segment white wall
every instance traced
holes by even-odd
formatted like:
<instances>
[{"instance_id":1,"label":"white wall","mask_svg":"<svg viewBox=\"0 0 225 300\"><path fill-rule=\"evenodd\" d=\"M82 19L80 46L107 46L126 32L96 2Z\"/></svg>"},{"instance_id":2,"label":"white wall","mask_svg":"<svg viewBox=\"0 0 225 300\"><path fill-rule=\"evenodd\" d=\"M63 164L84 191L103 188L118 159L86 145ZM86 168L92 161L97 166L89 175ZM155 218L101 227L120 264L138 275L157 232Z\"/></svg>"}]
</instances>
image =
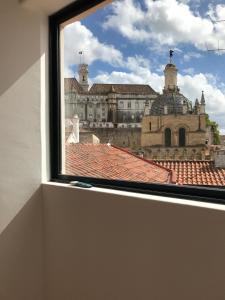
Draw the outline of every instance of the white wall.
<instances>
[{"instance_id":1,"label":"white wall","mask_svg":"<svg viewBox=\"0 0 225 300\"><path fill-rule=\"evenodd\" d=\"M0 216L0 299L39 300L43 299L43 283L42 202L42 195L40 186L42 179L41 110L46 107L41 104L46 95L42 88L45 82L44 71L45 50L48 43L47 34L48 30L47 23L47 16L44 17L41 13L31 11L22 7L18 0L8 0L0 2L0 96Z\"/></svg>"},{"instance_id":2,"label":"white wall","mask_svg":"<svg viewBox=\"0 0 225 300\"><path fill-rule=\"evenodd\" d=\"M142 300L154 299L159 300L201 300L224 299L225 291L224 279L225 275L225 217L224 206L214 205L214 209L199 207L192 203L188 205L150 200L149 196L122 196L117 192L109 193L68 187L44 185L46 265L46 294L48 300L74 299L97 300L113 300L117 299Z\"/></svg>"},{"instance_id":3,"label":"white wall","mask_svg":"<svg viewBox=\"0 0 225 300\"><path fill-rule=\"evenodd\" d=\"M40 15L23 9L17 0L9 0L0 3L0 30L1 34L0 53L0 63L1 67L0 78L0 138L1 142L0 149L0 192L0 233L10 221L37 189L41 182L41 137L40 114L41 92L41 78L40 74L41 66L41 56L44 54L41 50L40 38L41 30Z\"/></svg>"}]
</instances>

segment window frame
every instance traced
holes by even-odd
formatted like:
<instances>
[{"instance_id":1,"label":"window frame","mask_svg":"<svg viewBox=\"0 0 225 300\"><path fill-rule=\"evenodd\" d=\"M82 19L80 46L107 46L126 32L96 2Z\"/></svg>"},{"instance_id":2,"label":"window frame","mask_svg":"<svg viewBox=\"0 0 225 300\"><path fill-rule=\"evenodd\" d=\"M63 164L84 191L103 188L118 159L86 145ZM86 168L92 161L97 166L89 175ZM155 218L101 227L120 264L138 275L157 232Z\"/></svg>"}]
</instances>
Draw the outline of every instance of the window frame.
<instances>
[{"instance_id":1,"label":"window frame","mask_svg":"<svg viewBox=\"0 0 225 300\"><path fill-rule=\"evenodd\" d=\"M55 182L68 183L74 180L76 180L92 184L93 186L139 193L158 195L177 198L213 203L225 204L225 187L199 186L182 186L167 184L144 183L118 180L110 180L102 178L86 177L66 175L60 173L62 160L61 153L61 98L61 85L60 62L60 25L65 22L87 11L99 5L110 1L104 0L77 0L49 17L49 86L50 108L50 173L51 181Z\"/></svg>"}]
</instances>

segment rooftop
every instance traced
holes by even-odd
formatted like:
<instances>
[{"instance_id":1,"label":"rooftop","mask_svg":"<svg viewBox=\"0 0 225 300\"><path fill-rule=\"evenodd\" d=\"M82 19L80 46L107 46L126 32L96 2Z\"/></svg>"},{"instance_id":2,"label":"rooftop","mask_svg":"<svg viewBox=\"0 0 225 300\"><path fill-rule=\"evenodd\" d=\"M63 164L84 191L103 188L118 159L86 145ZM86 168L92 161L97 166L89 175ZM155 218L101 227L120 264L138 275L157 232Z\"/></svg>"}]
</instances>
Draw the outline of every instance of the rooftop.
<instances>
[{"instance_id":1,"label":"rooftop","mask_svg":"<svg viewBox=\"0 0 225 300\"><path fill-rule=\"evenodd\" d=\"M78 93L83 93L84 91L80 84L79 83L76 78L64 78L64 88L66 93L70 92L71 91L76 91Z\"/></svg>"},{"instance_id":2,"label":"rooftop","mask_svg":"<svg viewBox=\"0 0 225 300\"><path fill-rule=\"evenodd\" d=\"M137 156L117 147L105 144L82 144L71 144L66 146L66 173L71 175L110 179L123 180L153 183L173 183L173 172L170 170L151 162Z\"/></svg>"},{"instance_id":3,"label":"rooftop","mask_svg":"<svg viewBox=\"0 0 225 300\"><path fill-rule=\"evenodd\" d=\"M93 84L93 85L90 90L89 93L94 94L107 94L112 92L122 94L130 94L149 95L157 95L157 94L149 85L137 84Z\"/></svg>"},{"instance_id":4,"label":"rooftop","mask_svg":"<svg viewBox=\"0 0 225 300\"><path fill-rule=\"evenodd\" d=\"M157 160L153 161L160 166L162 166L174 171L176 175L177 184L186 185L195 185L216 186L225 186L225 168L216 168L213 161L179 161Z\"/></svg>"},{"instance_id":5,"label":"rooftop","mask_svg":"<svg viewBox=\"0 0 225 300\"><path fill-rule=\"evenodd\" d=\"M112 93L123 94L127 94L148 95L158 95L149 85L139 84L107 84L97 83L93 84L89 91L88 92L84 91L82 87L76 78L65 78L64 80L64 84L65 92L67 93L71 91L75 91L79 94L89 94L98 95L98 94L102 95Z\"/></svg>"}]
</instances>

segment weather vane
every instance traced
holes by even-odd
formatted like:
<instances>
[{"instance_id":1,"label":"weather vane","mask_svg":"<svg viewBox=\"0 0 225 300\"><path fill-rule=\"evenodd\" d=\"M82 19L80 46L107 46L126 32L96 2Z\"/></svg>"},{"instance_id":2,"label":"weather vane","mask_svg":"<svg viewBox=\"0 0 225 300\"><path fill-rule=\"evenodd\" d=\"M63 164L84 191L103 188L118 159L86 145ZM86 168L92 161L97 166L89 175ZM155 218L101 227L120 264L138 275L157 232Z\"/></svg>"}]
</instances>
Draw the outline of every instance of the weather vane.
<instances>
[{"instance_id":1,"label":"weather vane","mask_svg":"<svg viewBox=\"0 0 225 300\"><path fill-rule=\"evenodd\" d=\"M170 64L172 63L172 59L174 51L175 50L169 50Z\"/></svg>"}]
</instances>

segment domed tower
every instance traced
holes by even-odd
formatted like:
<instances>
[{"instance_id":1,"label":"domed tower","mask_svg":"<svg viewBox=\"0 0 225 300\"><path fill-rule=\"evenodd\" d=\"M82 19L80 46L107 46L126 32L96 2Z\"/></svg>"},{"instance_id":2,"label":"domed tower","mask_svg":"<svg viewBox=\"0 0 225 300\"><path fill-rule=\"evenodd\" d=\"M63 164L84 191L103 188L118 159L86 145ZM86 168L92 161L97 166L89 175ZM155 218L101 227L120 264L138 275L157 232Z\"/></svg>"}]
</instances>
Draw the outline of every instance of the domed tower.
<instances>
[{"instance_id":1,"label":"domed tower","mask_svg":"<svg viewBox=\"0 0 225 300\"><path fill-rule=\"evenodd\" d=\"M141 145L145 152L145 157L152 159L175 159L173 160L193 159L193 155L197 159L202 159L202 153L206 151L206 145L205 143L207 136L205 112L205 102L204 93L202 93L201 104L197 99L193 110L192 106L192 102L181 93L177 85L177 67L171 62L172 52L170 55L170 61L166 66L164 71L165 79L165 86L162 94L158 95L158 97L154 99L149 114L144 115L141 126Z\"/></svg>"},{"instance_id":2,"label":"domed tower","mask_svg":"<svg viewBox=\"0 0 225 300\"><path fill-rule=\"evenodd\" d=\"M82 87L84 91L88 91L89 84L88 83L88 65L86 64L80 64L79 67L79 82Z\"/></svg>"}]
</instances>

